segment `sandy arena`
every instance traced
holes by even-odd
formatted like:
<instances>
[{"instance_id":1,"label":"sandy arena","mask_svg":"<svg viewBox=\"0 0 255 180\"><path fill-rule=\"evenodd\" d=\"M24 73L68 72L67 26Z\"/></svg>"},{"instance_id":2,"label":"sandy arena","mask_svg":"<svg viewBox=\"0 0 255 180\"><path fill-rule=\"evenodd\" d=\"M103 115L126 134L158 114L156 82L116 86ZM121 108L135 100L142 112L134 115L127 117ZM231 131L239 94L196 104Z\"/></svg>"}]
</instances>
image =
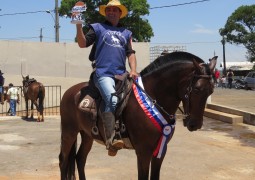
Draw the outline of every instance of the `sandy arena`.
<instances>
[{"instance_id":1,"label":"sandy arena","mask_svg":"<svg viewBox=\"0 0 255 180\"><path fill-rule=\"evenodd\" d=\"M242 124L236 125L227 124L213 119L205 118L203 128L195 132L190 132L182 126L182 121L178 119L175 133L172 139L168 145L168 150L161 169L161 180L216 180L252 180L255 176L255 126ZM44 123L30 122L23 120L19 117L0 117L0 180L53 180L60 179L60 174L58 164L58 156L60 149L60 116L47 116ZM91 151L88 157L86 170L87 179L96 180L133 180L137 179L137 175L136 158L134 150L123 150L119 151L116 157L109 157L104 147L95 142ZM218 87L212 97L212 103L217 103L246 111L255 112L255 91L220 89ZM70 86L67 82L66 86Z\"/></svg>"}]
</instances>

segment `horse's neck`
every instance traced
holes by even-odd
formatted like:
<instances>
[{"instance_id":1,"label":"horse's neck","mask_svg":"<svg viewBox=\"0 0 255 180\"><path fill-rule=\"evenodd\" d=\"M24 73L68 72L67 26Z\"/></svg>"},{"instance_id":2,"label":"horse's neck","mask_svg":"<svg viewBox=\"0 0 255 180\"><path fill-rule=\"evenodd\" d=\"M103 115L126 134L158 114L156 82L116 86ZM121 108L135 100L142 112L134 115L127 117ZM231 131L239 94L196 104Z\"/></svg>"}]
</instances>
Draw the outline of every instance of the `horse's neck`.
<instances>
[{"instance_id":1,"label":"horse's neck","mask_svg":"<svg viewBox=\"0 0 255 180\"><path fill-rule=\"evenodd\" d=\"M156 72L142 78L144 87L146 92L154 99L165 109L168 109L169 113L175 113L181 101L179 94L181 90L180 88L182 88L188 84L192 71L192 67L191 69L189 65L187 68L182 68L177 67L175 68L179 70L174 70L162 71ZM182 87L180 87L180 83L182 83Z\"/></svg>"},{"instance_id":2,"label":"horse's neck","mask_svg":"<svg viewBox=\"0 0 255 180\"><path fill-rule=\"evenodd\" d=\"M174 114L176 111L179 105L180 101L178 98L178 92L176 83L174 79L175 78L171 78L168 85L166 85L166 82L162 81L162 79L155 77L147 77L143 79L145 92L154 100L161 106L169 113Z\"/></svg>"}]
</instances>

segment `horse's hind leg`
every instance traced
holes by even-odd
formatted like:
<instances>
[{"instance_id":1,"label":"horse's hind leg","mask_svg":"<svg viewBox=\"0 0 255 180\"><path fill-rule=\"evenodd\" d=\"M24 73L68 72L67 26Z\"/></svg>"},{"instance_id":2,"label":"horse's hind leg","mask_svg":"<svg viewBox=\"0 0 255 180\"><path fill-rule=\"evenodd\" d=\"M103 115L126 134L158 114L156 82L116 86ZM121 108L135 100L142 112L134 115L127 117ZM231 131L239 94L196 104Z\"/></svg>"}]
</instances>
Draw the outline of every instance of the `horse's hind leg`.
<instances>
[{"instance_id":1,"label":"horse's hind leg","mask_svg":"<svg viewBox=\"0 0 255 180\"><path fill-rule=\"evenodd\" d=\"M152 158L151 165L151 172L150 179L153 180L159 180L160 178L160 171L161 167L164 157L163 155L160 159L155 157Z\"/></svg>"},{"instance_id":2,"label":"horse's hind leg","mask_svg":"<svg viewBox=\"0 0 255 180\"><path fill-rule=\"evenodd\" d=\"M90 152L93 143L93 139L82 131L80 134L81 134L81 144L76 157L77 167L79 175L79 179L81 180L85 180L86 179L84 169L86 162L88 153Z\"/></svg>"},{"instance_id":3,"label":"horse's hind leg","mask_svg":"<svg viewBox=\"0 0 255 180\"><path fill-rule=\"evenodd\" d=\"M75 178L75 160L76 152L77 138L78 132L76 134L74 129L74 132L70 132L64 129L62 129L61 140L61 148L59 156L59 164L61 175L61 180L66 180L66 179L70 180L74 180Z\"/></svg>"},{"instance_id":4,"label":"horse's hind leg","mask_svg":"<svg viewBox=\"0 0 255 180\"><path fill-rule=\"evenodd\" d=\"M41 122L44 122L44 117L43 110L40 110L41 120Z\"/></svg>"}]
</instances>

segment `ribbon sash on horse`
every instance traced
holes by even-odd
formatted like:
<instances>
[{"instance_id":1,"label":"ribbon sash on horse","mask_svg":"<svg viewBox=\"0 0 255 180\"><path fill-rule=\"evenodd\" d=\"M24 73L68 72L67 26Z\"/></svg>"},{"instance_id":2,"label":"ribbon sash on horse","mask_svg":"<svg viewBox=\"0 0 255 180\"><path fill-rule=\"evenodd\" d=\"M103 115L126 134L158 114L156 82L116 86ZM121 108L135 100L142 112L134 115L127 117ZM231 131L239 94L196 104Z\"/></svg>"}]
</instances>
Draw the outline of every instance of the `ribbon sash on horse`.
<instances>
[{"instance_id":1,"label":"ribbon sash on horse","mask_svg":"<svg viewBox=\"0 0 255 180\"><path fill-rule=\"evenodd\" d=\"M136 80L140 87L138 87L134 82L133 86L133 90L136 98L139 104L145 113L149 118L154 125L158 130L158 131L162 133L161 138L160 136L159 142L157 147L154 151L153 155L158 158L161 158L162 154L165 154L166 150L166 146L168 141L169 141L172 136L174 132L175 126L175 124L172 125L168 123L155 106L153 102L149 99L143 90L145 90L144 89L141 77L138 77Z\"/></svg>"}]
</instances>

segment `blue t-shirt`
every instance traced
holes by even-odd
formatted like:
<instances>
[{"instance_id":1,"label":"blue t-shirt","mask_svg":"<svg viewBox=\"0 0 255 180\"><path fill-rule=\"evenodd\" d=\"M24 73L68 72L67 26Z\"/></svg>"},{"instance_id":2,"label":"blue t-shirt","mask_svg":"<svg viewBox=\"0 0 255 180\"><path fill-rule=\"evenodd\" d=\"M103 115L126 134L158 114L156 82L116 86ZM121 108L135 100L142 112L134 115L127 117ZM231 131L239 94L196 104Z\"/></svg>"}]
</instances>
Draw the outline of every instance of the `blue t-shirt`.
<instances>
[{"instance_id":1,"label":"blue t-shirt","mask_svg":"<svg viewBox=\"0 0 255 180\"><path fill-rule=\"evenodd\" d=\"M128 30L122 27L116 27L101 23L94 23L96 24L91 24L91 26L94 30L96 34L96 51L95 53L96 73L98 77L104 77L102 76L110 77L114 77L114 75L119 75L125 73L126 69L126 52L128 41L130 40L132 33Z\"/></svg>"}]
</instances>

